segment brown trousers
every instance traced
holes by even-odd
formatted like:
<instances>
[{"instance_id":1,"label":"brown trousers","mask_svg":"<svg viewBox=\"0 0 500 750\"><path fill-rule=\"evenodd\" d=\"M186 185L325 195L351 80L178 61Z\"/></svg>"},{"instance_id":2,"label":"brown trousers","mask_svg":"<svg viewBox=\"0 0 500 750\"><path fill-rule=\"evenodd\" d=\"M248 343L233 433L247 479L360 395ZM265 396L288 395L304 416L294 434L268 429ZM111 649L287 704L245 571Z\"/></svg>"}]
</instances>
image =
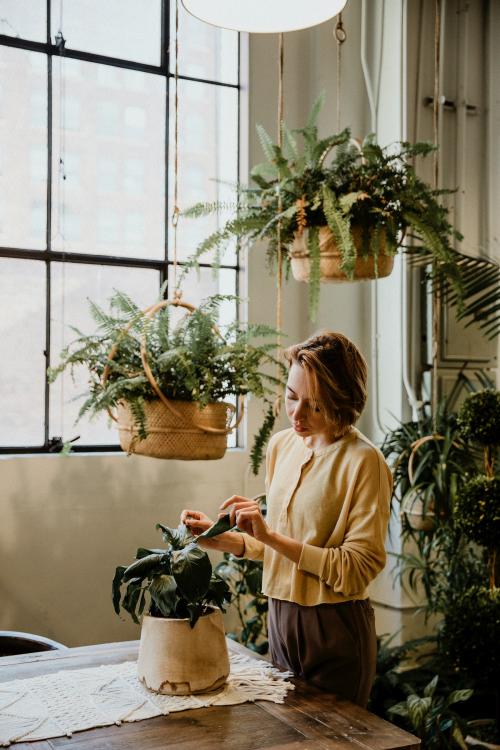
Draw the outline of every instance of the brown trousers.
<instances>
[{"instance_id":1,"label":"brown trousers","mask_svg":"<svg viewBox=\"0 0 500 750\"><path fill-rule=\"evenodd\" d=\"M375 673L377 648L373 608L368 600L353 600L336 604L322 604L314 606L302 606L295 603L269 598L268 630L271 659L275 665L292 671L295 675L320 688L335 693L338 697L349 700L366 708Z\"/></svg>"}]
</instances>

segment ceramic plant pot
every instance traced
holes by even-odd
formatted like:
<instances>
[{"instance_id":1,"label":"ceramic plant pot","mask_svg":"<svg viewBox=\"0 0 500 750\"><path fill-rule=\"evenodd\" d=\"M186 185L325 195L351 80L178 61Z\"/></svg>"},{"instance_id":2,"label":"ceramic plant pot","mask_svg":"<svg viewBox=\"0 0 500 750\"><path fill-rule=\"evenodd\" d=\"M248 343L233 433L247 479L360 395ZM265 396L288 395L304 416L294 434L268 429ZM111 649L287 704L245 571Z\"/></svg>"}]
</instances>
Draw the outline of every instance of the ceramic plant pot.
<instances>
[{"instance_id":1,"label":"ceramic plant pot","mask_svg":"<svg viewBox=\"0 0 500 750\"><path fill-rule=\"evenodd\" d=\"M341 268L341 255L332 233L328 226L319 228L320 264L320 276L322 282L342 283L351 281ZM376 265L373 257L364 258L360 256L356 259L353 280L383 278L389 276L392 271L394 263L394 257L390 255L379 254ZM290 252L292 274L297 281L309 282L310 270L310 260L307 239L307 229L300 233L296 233ZM353 242L359 254L361 253L362 243L362 233L360 227L352 227ZM381 248L385 248L385 237L381 237Z\"/></svg>"},{"instance_id":2,"label":"ceramic plant pot","mask_svg":"<svg viewBox=\"0 0 500 750\"><path fill-rule=\"evenodd\" d=\"M138 676L147 688L157 693L176 695L185 695L215 691L225 683L229 673L229 660L221 610L213 608L209 613L201 617L192 629L188 619L175 619L144 616L142 623L138 662Z\"/></svg>"}]
</instances>

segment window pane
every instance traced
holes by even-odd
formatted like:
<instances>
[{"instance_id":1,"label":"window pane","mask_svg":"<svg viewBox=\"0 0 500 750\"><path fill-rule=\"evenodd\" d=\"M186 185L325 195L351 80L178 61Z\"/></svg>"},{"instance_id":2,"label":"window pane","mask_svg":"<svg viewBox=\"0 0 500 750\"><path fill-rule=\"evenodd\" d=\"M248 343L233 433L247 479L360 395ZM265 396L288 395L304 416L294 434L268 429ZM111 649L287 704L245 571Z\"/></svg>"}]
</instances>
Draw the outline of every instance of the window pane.
<instances>
[{"instance_id":1,"label":"window pane","mask_svg":"<svg viewBox=\"0 0 500 750\"><path fill-rule=\"evenodd\" d=\"M216 28L197 19L186 11L179 1L179 74L187 76L234 84L238 84L238 32ZM173 74L175 70L175 2L172 0L170 4L171 15L170 20L170 69Z\"/></svg>"},{"instance_id":2,"label":"window pane","mask_svg":"<svg viewBox=\"0 0 500 750\"><path fill-rule=\"evenodd\" d=\"M46 0L2 0L0 7L0 34L42 42L46 42Z\"/></svg>"},{"instance_id":3,"label":"window pane","mask_svg":"<svg viewBox=\"0 0 500 750\"><path fill-rule=\"evenodd\" d=\"M59 362L59 354L63 347L77 337L69 326L75 326L87 335L98 328L90 313L88 299L109 310L108 301L115 289L125 292L142 308L151 304L157 299L159 291L159 273L152 270L72 264L53 263L51 267L52 280L51 339L51 364ZM75 425L78 412L83 402L87 384L87 372L81 368L74 372L74 382L67 371L50 387L50 436L61 436L66 440L80 435L79 445L108 444L118 444L118 435L105 413L93 420L84 417Z\"/></svg>"},{"instance_id":4,"label":"window pane","mask_svg":"<svg viewBox=\"0 0 500 750\"><path fill-rule=\"evenodd\" d=\"M57 250L128 257L159 259L164 258L165 170L165 113L166 85L163 77L122 69L113 70L113 79L104 75L108 67L69 59L54 61L52 248Z\"/></svg>"},{"instance_id":5,"label":"window pane","mask_svg":"<svg viewBox=\"0 0 500 750\"><path fill-rule=\"evenodd\" d=\"M0 46L0 246L42 249L46 248L47 141L47 56L38 53Z\"/></svg>"},{"instance_id":6,"label":"window pane","mask_svg":"<svg viewBox=\"0 0 500 750\"><path fill-rule=\"evenodd\" d=\"M179 206L182 211L198 202L209 204L224 203L223 209L203 218L190 219L181 217L178 226L178 259L186 258L194 253L198 244L235 214L235 192L233 187L238 177L238 100L237 91L229 88L179 80ZM169 163L170 205L169 216L172 211L174 176L174 96L171 90L170 103L170 141L171 147ZM230 242L223 258L223 263L232 264L236 263L235 242ZM173 247L172 229L169 221L169 259L172 260ZM203 257L203 262L210 262L214 256L213 252Z\"/></svg>"},{"instance_id":7,"label":"window pane","mask_svg":"<svg viewBox=\"0 0 500 750\"><path fill-rule=\"evenodd\" d=\"M57 32L61 30L68 48L112 57L132 60L155 65L160 65L161 37L161 0L88 0L64 0L63 6L60 0L52 0L52 22L51 37L53 42Z\"/></svg>"},{"instance_id":8,"label":"window pane","mask_svg":"<svg viewBox=\"0 0 500 750\"><path fill-rule=\"evenodd\" d=\"M0 263L0 308L2 312L0 319L0 400L0 446L43 446L44 439L45 345L45 325L46 285L45 262L1 258Z\"/></svg>"},{"instance_id":9,"label":"window pane","mask_svg":"<svg viewBox=\"0 0 500 750\"><path fill-rule=\"evenodd\" d=\"M208 297L219 294L236 296L236 271L229 269L222 269L200 268L199 271L191 269L182 280L182 299L191 304L197 306ZM219 307L219 326L223 328L235 320L237 315L237 306L235 301L223 301ZM182 309L173 310L171 319L175 324L185 313ZM169 267L169 287L172 297L173 285L173 267ZM177 273L178 277L182 274L182 267L178 267Z\"/></svg>"},{"instance_id":10,"label":"window pane","mask_svg":"<svg viewBox=\"0 0 500 750\"><path fill-rule=\"evenodd\" d=\"M194 270L190 270L182 282L183 300L197 306L209 296L218 294L236 296L236 271L229 269L222 269L216 270L208 268L200 268L198 272ZM218 325L222 331L237 318L237 305L236 301L227 300L221 303L219 307ZM171 322L175 325L185 314L185 310L172 308ZM233 432L228 435L228 447L232 448L237 445L237 434ZM169 287L173 291L173 268L169 267ZM236 405L236 399L228 396L225 400ZM178 277L182 270L181 266L178 270Z\"/></svg>"}]
</instances>

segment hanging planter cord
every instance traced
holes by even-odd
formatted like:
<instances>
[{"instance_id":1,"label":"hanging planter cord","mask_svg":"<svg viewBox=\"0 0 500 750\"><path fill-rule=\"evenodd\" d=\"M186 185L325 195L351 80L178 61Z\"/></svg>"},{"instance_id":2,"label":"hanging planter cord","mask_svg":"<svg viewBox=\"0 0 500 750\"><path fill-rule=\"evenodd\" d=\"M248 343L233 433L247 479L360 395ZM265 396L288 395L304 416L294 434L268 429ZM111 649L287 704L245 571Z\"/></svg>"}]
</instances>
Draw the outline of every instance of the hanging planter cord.
<instances>
[{"instance_id":1,"label":"hanging planter cord","mask_svg":"<svg viewBox=\"0 0 500 750\"><path fill-rule=\"evenodd\" d=\"M279 362L281 356L282 344L282 310L283 264L282 229L282 221L280 217L277 226L277 290L276 313L277 343L277 353L276 358ZM278 139L278 145L281 151L282 145L283 115L284 109L284 88L283 84L284 54L284 35L280 32L279 37L278 64L278 113L277 117ZM281 382L281 374L280 365L277 363L277 380L281 383L278 387L278 392L273 407L273 411L276 418L280 415L283 393L283 388ZM282 198L280 185L278 180L278 215L282 214Z\"/></svg>"},{"instance_id":2,"label":"hanging planter cord","mask_svg":"<svg viewBox=\"0 0 500 750\"><path fill-rule=\"evenodd\" d=\"M336 117L337 115L336 124L337 132L340 132L341 112L341 50L342 44L347 40L347 35L342 22L342 13L338 13L337 20L334 30L334 35L337 43L336 52Z\"/></svg>"}]
</instances>

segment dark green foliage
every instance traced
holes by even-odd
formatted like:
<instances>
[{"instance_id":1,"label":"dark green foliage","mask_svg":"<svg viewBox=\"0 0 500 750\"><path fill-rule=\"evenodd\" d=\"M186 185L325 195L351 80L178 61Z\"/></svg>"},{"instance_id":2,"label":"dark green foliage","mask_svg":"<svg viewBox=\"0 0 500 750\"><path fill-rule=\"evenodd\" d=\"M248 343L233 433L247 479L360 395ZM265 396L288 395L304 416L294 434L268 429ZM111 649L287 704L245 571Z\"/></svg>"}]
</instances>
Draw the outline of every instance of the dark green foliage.
<instances>
[{"instance_id":1,"label":"dark green foliage","mask_svg":"<svg viewBox=\"0 0 500 750\"><path fill-rule=\"evenodd\" d=\"M234 297L217 296L209 298L193 313L185 316L173 329L170 325L170 311L167 307L150 320L124 293L116 292L110 300L110 311L106 312L91 302L91 310L98 327L95 333L87 335L77 331L78 338L62 351L60 364L48 372L51 383L63 370L83 366L89 374L89 393L79 412L80 417L87 413L91 416L115 408L120 401L127 401L142 440L146 435L144 403L157 398L143 370L140 353L140 338L145 334L148 361L161 391L169 399L197 402L201 408L211 403L249 394L265 400L274 393L281 381L268 372L278 366L284 379L286 368L275 359L276 332L268 326L233 323L220 333L215 330L220 302ZM255 472L262 458L264 445L263 434L267 434L267 417L257 436L252 461ZM109 361L109 355L113 346L117 347L115 357ZM104 384L103 377L106 365L110 372Z\"/></svg>"},{"instance_id":2,"label":"dark green foliage","mask_svg":"<svg viewBox=\"0 0 500 750\"><path fill-rule=\"evenodd\" d=\"M220 576L229 587L232 597L231 601L236 610L240 624L240 631L228 635L256 652L263 654L268 652L267 629L267 621L268 603L267 598L262 592L262 579L263 565L261 561L255 561L238 557L228 553L224 553L224 560L215 569L216 574ZM259 498L262 511L266 513L265 496Z\"/></svg>"},{"instance_id":3,"label":"dark green foliage","mask_svg":"<svg viewBox=\"0 0 500 750\"><path fill-rule=\"evenodd\" d=\"M500 445L500 392L492 389L487 389L481 392L470 395L463 404L458 414L458 422L461 433L465 439L478 443L484 446L493 445Z\"/></svg>"},{"instance_id":4,"label":"dark green foliage","mask_svg":"<svg viewBox=\"0 0 500 750\"><path fill-rule=\"evenodd\" d=\"M452 665L457 675L465 675L475 684L490 690L498 690L498 681L500 673L500 588L489 589L481 586L474 586L460 594L446 612L444 626L440 634L440 646L442 651Z\"/></svg>"},{"instance_id":5,"label":"dark green foliage","mask_svg":"<svg viewBox=\"0 0 500 750\"><path fill-rule=\"evenodd\" d=\"M262 459L264 448L270 437L276 421L276 416L273 405L268 403L263 424L254 439L254 443L250 453L250 461L254 475L258 473Z\"/></svg>"},{"instance_id":6,"label":"dark green foliage","mask_svg":"<svg viewBox=\"0 0 500 750\"><path fill-rule=\"evenodd\" d=\"M261 592L262 580L262 562L237 557L224 552L224 561L215 568L215 572L228 584L232 597L232 603L236 609L240 624L240 630L235 633L229 633L228 635L254 651L263 654L268 652L267 629L268 600Z\"/></svg>"},{"instance_id":7,"label":"dark green foliage","mask_svg":"<svg viewBox=\"0 0 500 750\"><path fill-rule=\"evenodd\" d=\"M342 256L342 267L349 278L353 278L355 260L358 252L352 240L351 227L361 227L363 239L360 255L395 254L400 246L413 260L428 269L428 277L450 305L456 307L458 317L470 323L476 320L487 336L494 337L500 331L500 267L488 259L469 257L455 250L455 245L462 237L451 227L447 209L439 202L445 190L434 190L417 176L412 163L416 157L429 155L434 149L431 144L402 142L381 148L370 134L359 146L352 138L349 130L323 138L319 137L317 118L324 99L322 95L316 102L305 127L290 131L283 123L283 147L279 147L259 125L258 134L266 160L251 169L252 187L237 186L238 215L203 241L190 261L194 265L207 252L216 248L221 254L232 238L251 244L262 239L267 241L271 268L276 266L279 220L285 265L289 265L289 252L297 230L328 225L335 236ZM315 231L308 231L307 240L311 261L311 276L314 286L319 278L319 262ZM185 215L195 217L220 210L221 206L200 204L188 210ZM314 318L319 290L313 289L310 295L310 312ZM305 226L298 223L304 219L301 205L305 211Z\"/></svg>"},{"instance_id":8,"label":"dark green foliage","mask_svg":"<svg viewBox=\"0 0 500 750\"><path fill-rule=\"evenodd\" d=\"M391 707L389 713L403 718L407 728L421 738L423 749L428 750L436 750L452 748L465 748L465 736L467 732L466 723L451 706L457 703L469 700L473 691L469 689L461 690L454 690L447 695L436 694L439 678L437 674L424 688L421 695L416 694L409 685L407 699Z\"/></svg>"},{"instance_id":9,"label":"dark green foliage","mask_svg":"<svg viewBox=\"0 0 500 750\"><path fill-rule=\"evenodd\" d=\"M455 502L454 511L455 521L459 529L472 541L489 549L500 549L500 479L496 477L489 477L482 475L476 475L470 479L462 489Z\"/></svg>"},{"instance_id":10,"label":"dark green foliage","mask_svg":"<svg viewBox=\"0 0 500 750\"><path fill-rule=\"evenodd\" d=\"M224 580L212 571L212 567L207 553L197 546L195 539L183 523L176 530L157 523L167 545L165 550L138 549L135 561L127 567L118 565L113 581L112 589L113 605L116 613L120 614L120 607L129 613L136 624L146 608L150 616L174 618L188 618L192 628L200 616L207 612L210 607L216 605L224 611L224 604L231 599L230 590ZM123 584L125 588L122 595Z\"/></svg>"}]
</instances>

